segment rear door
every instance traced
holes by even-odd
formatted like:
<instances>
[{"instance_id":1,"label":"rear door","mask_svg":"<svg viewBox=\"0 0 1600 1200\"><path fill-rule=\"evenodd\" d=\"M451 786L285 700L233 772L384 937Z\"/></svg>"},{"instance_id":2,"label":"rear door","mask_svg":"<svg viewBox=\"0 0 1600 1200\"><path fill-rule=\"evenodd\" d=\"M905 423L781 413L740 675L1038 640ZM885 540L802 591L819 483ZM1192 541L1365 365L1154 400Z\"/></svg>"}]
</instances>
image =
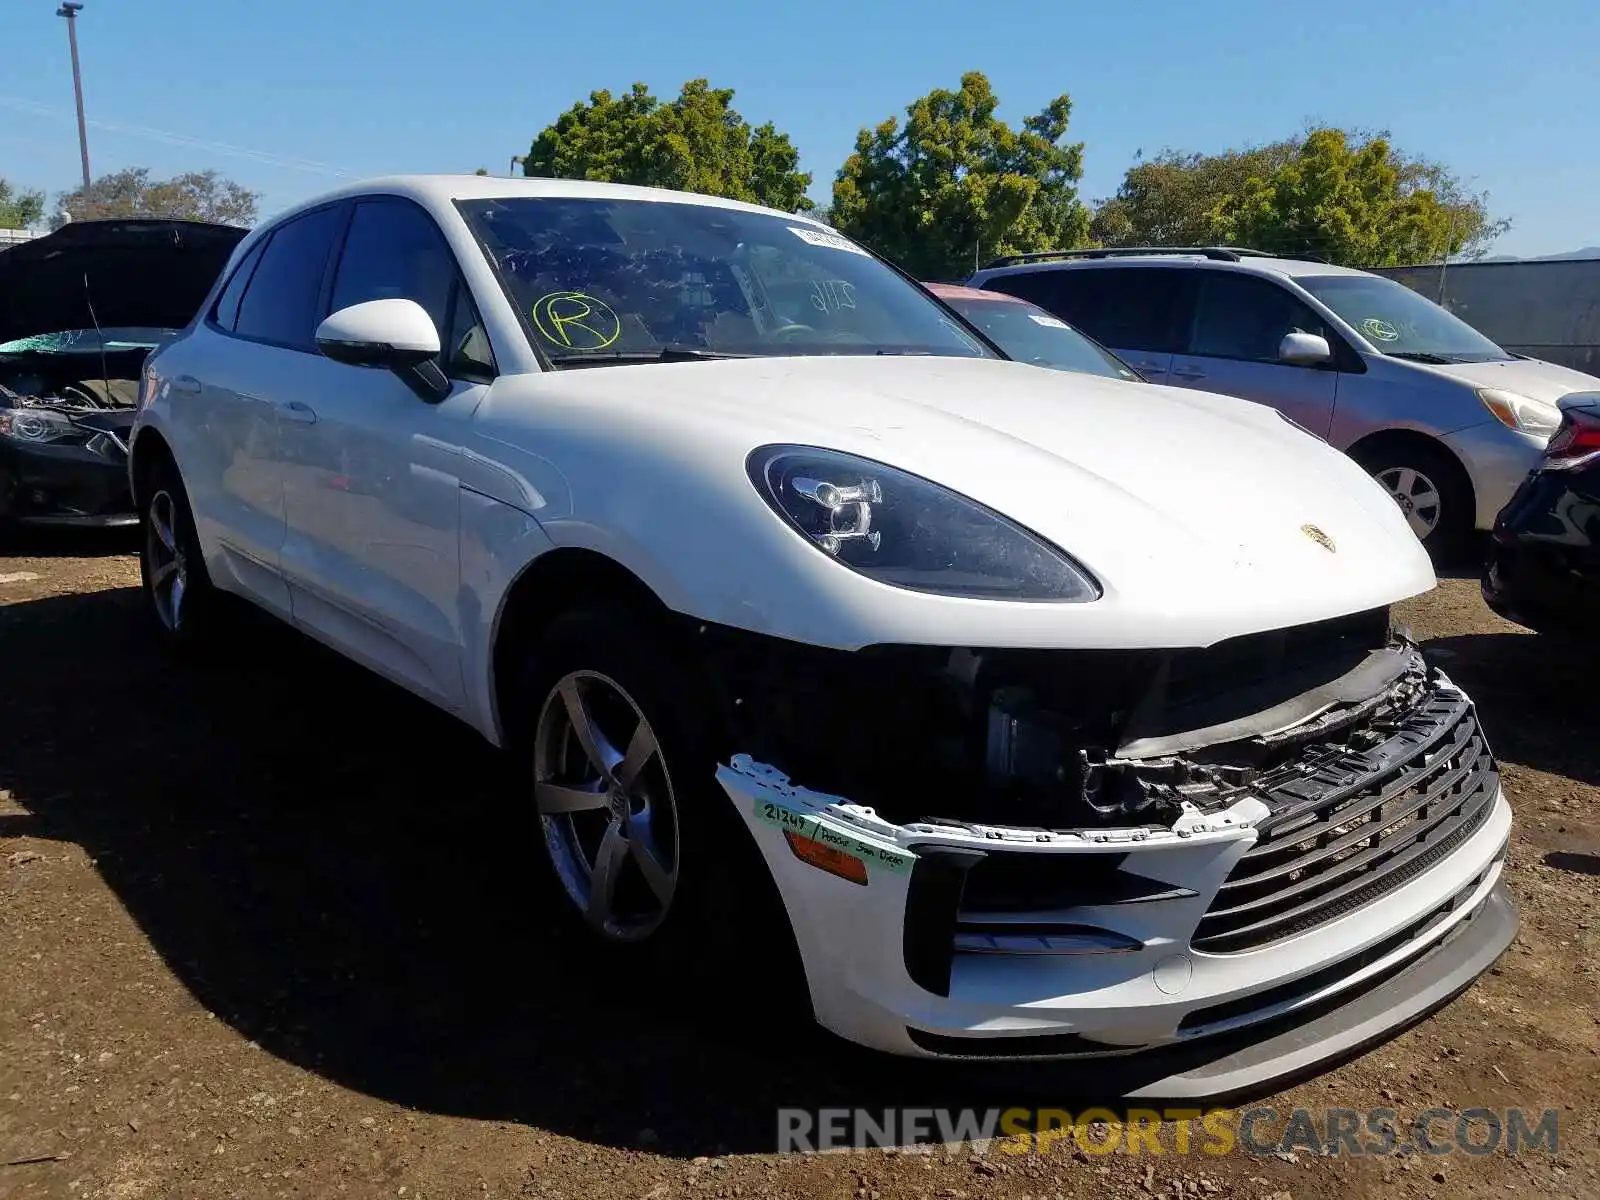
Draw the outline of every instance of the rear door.
<instances>
[{"instance_id":1,"label":"rear door","mask_svg":"<svg viewBox=\"0 0 1600 1200\"><path fill-rule=\"evenodd\" d=\"M1340 375L1332 363L1308 366L1282 363L1278 354L1284 335L1297 331L1326 337L1337 361L1340 336L1294 294L1272 280L1240 272L1201 268L1192 272L1201 282L1188 339L1171 365L1170 384L1226 394L1273 406L1322 438L1329 435Z\"/></svg>"},{"instance_id":2,"label":"rear door","mask_svg":"<svg viewBox=\"0 0 1600 1200\"><path fill-rule=\"evenodd\" d=\"M214 570L229 578L230 586L287 618L291 608L279 561L285 528L282 476L277 457L279 404L291 401L312 353L310 339L335 236L342 222L343 206L330 205L307 212L277 227L245 257L195 334L182 340L164 360L175 405L182 404L189 414L174 432L184 440L176 447L199 531Z\"/></svg>"},{"instance_id":3,"label":"rear door","mask_svg":"<svg viewBox=\"0 0 1600 1200\"><path fill-rule=\"evenodd\" d=\"M985 289L1005 292L1033 302L1105 345L1151 382L1165 383L1174 352L1179 349L1191 320L1193 288L1189 271L1158 266L1094 266L1034 270L997 276L983 282Z\"/></svg>"}]
</instances>

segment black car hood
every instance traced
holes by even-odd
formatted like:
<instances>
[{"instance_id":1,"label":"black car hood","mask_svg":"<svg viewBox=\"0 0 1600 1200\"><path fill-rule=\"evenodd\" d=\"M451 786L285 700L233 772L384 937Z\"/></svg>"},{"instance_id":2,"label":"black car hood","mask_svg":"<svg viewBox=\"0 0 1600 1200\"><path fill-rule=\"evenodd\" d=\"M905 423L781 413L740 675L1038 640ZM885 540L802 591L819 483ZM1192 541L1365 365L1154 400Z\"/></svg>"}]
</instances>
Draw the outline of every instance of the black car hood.
<instances>
[{"instance_id":1,"label":"black car hood","mask_svg":"<svg viewBox=\"0 0 1600 1200\"><path fill-rule=\"evenodd\" d=\"M0 251L0 344L40 334L82 329L122 327L181 328L188 325L247 229L192 221L151 219L76 221L51 234Z\"/></svg>"}]
</instances>

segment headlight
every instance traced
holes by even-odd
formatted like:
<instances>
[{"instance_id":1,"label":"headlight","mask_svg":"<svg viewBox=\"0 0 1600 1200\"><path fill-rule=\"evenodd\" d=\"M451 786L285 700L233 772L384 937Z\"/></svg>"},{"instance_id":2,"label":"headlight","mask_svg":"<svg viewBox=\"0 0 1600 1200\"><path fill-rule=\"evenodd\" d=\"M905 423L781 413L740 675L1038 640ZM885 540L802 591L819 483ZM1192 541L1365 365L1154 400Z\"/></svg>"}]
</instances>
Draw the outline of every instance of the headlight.
<instances>
[{"instance_id":1,"label":"headlight","mask_svg":"<svg viewBox=\"0 0 1600 1200\"><path fill-rule=\"evenodd\" d=\"M872 461L832 451L796 446L774 446L757 449L746 462L752 482L775 511L819 550L856 572L890 586L949 596L1018 601L1088 602L1103 595L1097 582L1063 552L995 512L927 480Z\"/></svg>"},{"instance_id":2,"label":"headlight","mask_svg":"<svg viewBox=\"0 0 1600 1200\"><path fill-rule=\"evenodd\" d=\"M1553 405L1501 389L1477 389L1476 395L1488 410L1509 429L1535 436L1547 437L1555 432L1560 423L1560 411Z\"/></svg>"},{"instance_id":3,"label":"headlight","mask_svg":"<svg viewBox=\"0 0 1600 1200\"><path fill-rule=\"evenodd\" d=\"M44 443L77 437L80 431L68 418L61 414L44 408L0 408L0 435L17 441L33 443Z\"/></svg>"}]
</instances>

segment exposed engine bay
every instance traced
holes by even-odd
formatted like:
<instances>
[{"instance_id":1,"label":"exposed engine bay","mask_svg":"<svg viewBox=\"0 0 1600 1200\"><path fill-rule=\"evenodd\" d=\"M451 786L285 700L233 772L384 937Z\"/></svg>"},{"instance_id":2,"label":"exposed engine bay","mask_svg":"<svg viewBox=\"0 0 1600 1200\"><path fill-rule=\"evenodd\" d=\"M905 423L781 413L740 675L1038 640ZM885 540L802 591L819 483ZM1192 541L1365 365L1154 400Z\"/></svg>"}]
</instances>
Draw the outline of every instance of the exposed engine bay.
<instances>
[{"instance_id":1,"label":"exposed engine bay","mask_svg":"<svg viewBox=\"0 0 1600 1200\"><path fill-rule=\"evenodd\" d=\"M149 344L105 343L94 329L28 337L0 346L0 518L52 524L128 524L134 520L126 478L128 440L136 414L142 365L149 353Z\"/></svg>"},{"instance_id":2,"label":"exposed engine bay","mask_svg":"<svg viewBox=\"0 0 1600 1200\"><path fill-rule=\"evenodd\" d=\"M739 744L804 786L848 797L899 823L976 824L1063 831L1147 825L1169 827L1190 807L1209 813L1227 809L1246 796L1280 796L1328 762L1347 761L1392 739L1427 692L1430 673L1416 644L1380 609L1295 628L1238 638L1204 649L1133 651L982 651L920 647L876 647L847 655L700 627L699 638L709 644Z\"/></svg>"},{"instance_id":3,"label":"exposed engine bay","mask_svg":"<svg viewBox=\"0 0 1600 1200\"><path fill-rule=\"evenodd\" d=\"M0 521L42 525L128 525L136 522L127 475L128 440L136 414L143 364L153 349L191 321L246 229L198 222L152 218L80 220L0 252Z\"/></svg>"},{"instance_id":4,"label":"exposed engine bay","mask_svg":"<svg viewBox=\"0 0 1600 1200\"><path fill-rule=\"evenodd\" d=\"M59 344L76 335L69 334L29 339L0 348L0 402L12 408L42 407L70 411L115 411L132 409L137 405L140 371L149 347L107 349L104 354L73 344ZM96 336L93 330L85 332L91 340Z\"/></svg>"}]
</instances>

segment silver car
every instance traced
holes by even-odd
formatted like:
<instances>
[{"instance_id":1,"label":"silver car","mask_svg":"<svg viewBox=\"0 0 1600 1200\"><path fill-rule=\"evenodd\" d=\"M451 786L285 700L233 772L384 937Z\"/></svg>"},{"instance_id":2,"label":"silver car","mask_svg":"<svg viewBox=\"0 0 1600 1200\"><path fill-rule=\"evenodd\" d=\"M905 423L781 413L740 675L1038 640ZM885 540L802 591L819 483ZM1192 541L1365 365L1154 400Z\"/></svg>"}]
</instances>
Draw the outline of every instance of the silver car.
<instances>
[{"instance_id":1,"label":"silver car","mask_svg":"<svg viewBox=\"0 0 1600 1200\"><path fill-rule=\"evenodd\" d=\"M1225 393L1271 405L1356 459L1396 498L1417 535L1437 558L1458 554L1474 529L1487 531L1560 422L1556 402L1569 393L1600 390L1600 379L1560 366L1509 353L1436 304L1400 284L1371 273L1237 248L1101 248L998 259L972 275L967 285L1015 295L1045 308L1102 343L1153 382Z\"/></svg>"}]
</instances>

